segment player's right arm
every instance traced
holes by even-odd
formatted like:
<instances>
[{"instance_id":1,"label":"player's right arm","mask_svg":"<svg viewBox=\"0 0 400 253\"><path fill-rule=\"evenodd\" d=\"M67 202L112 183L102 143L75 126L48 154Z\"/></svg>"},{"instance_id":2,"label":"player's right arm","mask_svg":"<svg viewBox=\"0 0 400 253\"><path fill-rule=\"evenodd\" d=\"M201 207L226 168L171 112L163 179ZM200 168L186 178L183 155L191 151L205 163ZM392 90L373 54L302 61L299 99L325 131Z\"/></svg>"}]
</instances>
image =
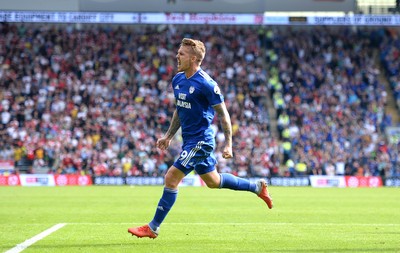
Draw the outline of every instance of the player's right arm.
<instances>
[{"instance_id":1,"label":"player's right arm","mask_svg":"<svg viewBox=\"0 0 400 253\"><path fill-rule=\"evenodd\" d=\"M167 131L163 137L157 140L157 147L161 149L162 150L164 150L168 148L170 144L172 139L180 127L181 126L177 111L176 108L175 110L172 117L171 123L168 130Z\"/></svg>"}]
</instances>

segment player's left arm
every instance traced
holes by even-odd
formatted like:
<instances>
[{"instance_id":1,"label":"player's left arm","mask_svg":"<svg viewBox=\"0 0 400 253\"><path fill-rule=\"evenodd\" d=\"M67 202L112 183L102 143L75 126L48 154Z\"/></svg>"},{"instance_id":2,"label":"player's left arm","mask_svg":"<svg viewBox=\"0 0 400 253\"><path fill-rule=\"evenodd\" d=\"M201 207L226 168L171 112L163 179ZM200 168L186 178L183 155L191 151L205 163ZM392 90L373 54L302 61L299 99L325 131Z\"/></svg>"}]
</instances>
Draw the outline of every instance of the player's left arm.
<instances>
[{"instance_id":1,"label":"player's left arm","mask_svg":"<svg viewBox=\"0 0 400 253\"><path fill-rule=\"evenodd\" d=\"M221 103L214 106L213 107L217 114L221 124L225 138L225 145L222 156L226 159L231 158L233 157L232 144L232 128L230 116L228 111L224 102Z\"/></svg>"}]
</instances>

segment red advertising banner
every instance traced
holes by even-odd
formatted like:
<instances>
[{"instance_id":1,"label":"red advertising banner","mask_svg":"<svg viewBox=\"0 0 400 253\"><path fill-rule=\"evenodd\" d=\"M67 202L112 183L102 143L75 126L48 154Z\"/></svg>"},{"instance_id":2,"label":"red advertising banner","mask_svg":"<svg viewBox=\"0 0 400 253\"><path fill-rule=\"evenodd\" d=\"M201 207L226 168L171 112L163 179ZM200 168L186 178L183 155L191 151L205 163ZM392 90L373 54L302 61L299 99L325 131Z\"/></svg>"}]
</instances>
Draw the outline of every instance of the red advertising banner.
<instances>
[{"instance_id":1,"label":"red advertising banner","mask_svg":"<svg viewBox=\"0 0 400 253\"><path fill-rule=\"evenodd\" d=\"M90 176L84 175L54 175L55 181L56 186L74 186L78 185L81 186L92 185L92 179Z\"/></svg>"},{"instance_id":2,"label":"red advertising banner","mask_svg":"<svg viewBox=\"0 0 400 253\"><path fill-rule=\"evenodd\" d=\"M345 180L347 188L348 187L379 187L383 186L382 180L381 177L377 177L373 176L369 177L351 176L345 176Z\"/></svg>"},{"instance_id":3,"label":"red advertising banner","mask_svg":"<svg viewBox=\"0 0 400 253\"><path fill-rule=\"evenodd\" d=\"M0 175L0 186L17 186L21 185L21 183L19 178L20 177L16 175L12 175L4 176Z\"/></svg>"}]
</instances>

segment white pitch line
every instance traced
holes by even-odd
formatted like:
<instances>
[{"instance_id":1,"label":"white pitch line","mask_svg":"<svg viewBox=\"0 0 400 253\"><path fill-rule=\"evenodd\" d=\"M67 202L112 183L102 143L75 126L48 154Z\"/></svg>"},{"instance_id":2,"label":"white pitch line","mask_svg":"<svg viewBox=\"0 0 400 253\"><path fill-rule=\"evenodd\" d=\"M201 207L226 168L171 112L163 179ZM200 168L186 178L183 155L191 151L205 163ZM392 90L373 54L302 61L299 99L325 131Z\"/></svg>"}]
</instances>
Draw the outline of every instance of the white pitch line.
<instances>
[{"instance_id":1,"label":"white pitch line","mask_svg":"<svg viewBox=\"0 0 400 253\"><path fill-rule=\"evenodd\" d=\"M17 245L13 248L5 252L6 253L18 253L24 250L33 244L49 235L58 230L66 225L66 223L59 223L35 236L27 240L22 243Z\"/></svg>"}]
</instances>

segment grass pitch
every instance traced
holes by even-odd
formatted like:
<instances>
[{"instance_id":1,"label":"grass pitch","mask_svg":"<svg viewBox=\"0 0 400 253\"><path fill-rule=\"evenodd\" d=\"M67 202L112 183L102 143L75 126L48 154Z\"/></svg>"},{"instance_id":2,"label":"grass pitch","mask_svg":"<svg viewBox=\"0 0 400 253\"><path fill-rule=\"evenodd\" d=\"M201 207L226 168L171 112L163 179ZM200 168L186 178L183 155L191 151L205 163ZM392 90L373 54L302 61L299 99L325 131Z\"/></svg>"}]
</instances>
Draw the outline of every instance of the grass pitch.
<instances>
[{"instance_id":1,"label":"grass pitch","mask_svg":"<svg viewBox=\"0 0 400 253\"><path fill-rule=\"evenodd\" d=\"M400 252L400 188L331 188L323 189L307 187L269 187L274 200L274 208L270 211L261 199L250 193L202 188L181 187L177 201L161 228L159 237L154 240L146 238L139 239L127 233L128 227L143 225L152 219L157 203L162 192L162 187L92 186L85 187L0 187L0 252L5 252L57 224L66 223L66 225L26 248L23 252L148 252L184 253L207 252L214 253L239 252Z\"/></svg>"}]
</instances>

